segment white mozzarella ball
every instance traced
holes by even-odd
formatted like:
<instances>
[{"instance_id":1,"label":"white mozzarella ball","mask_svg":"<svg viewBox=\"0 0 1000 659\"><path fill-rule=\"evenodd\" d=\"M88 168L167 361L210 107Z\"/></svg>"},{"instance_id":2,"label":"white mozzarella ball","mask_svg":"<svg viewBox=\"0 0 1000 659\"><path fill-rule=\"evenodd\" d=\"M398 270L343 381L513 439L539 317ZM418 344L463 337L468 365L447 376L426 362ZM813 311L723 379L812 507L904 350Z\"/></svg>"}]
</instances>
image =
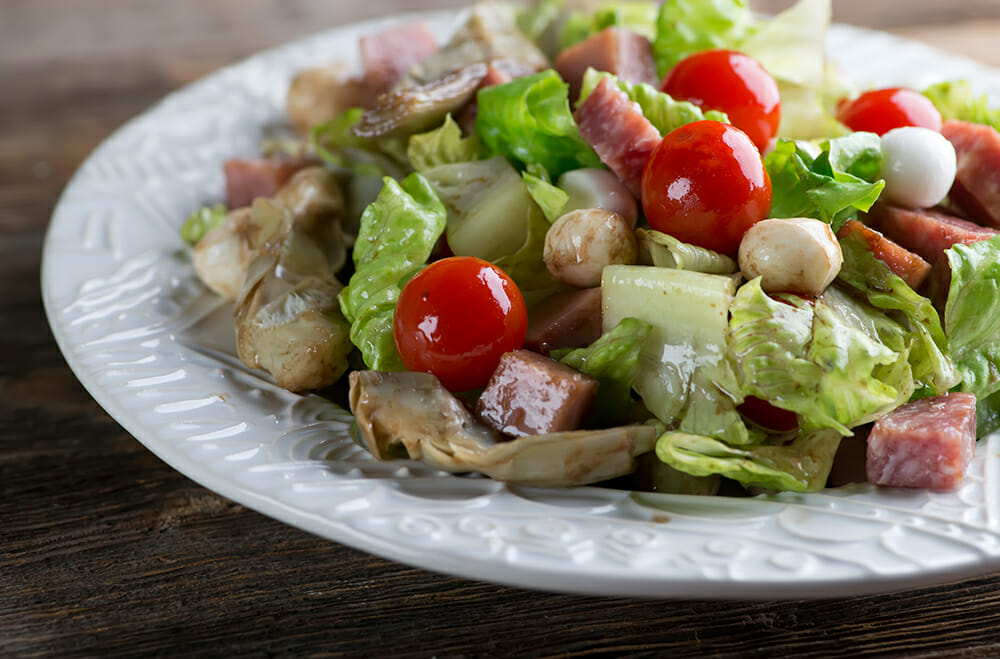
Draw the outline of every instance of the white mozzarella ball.
<instances>
[{"instance_id":1,"label":"white mozzarella ball","mask_svg":"<svg viewBox=\"0 0 1000 659\"><path fill-rule=\"evenodd\" d=\"M738 258L741 271L747 279L762 277L761 286L766 292L791 292L816 297L835 279L840 270L843 260L841 248L829 225L821 221L809 218L791 218L787 219L766 219L751 226L744 235L740 244Z\"/></svg>"},{"instance_id":2,"label":"white mozzarella ball","mask_svg":"<svg viewBox=\"0 0 1000 659\"><path fill-rule=\"evenodd\" d=\"M903 127L892 130L881 137L883 155L882 172L886 185L883 195L891 202L908 208L927 208L940 203L951 189L956 173L957 166L955 150L951 143L937 131L919 127Z\"/></svg>"},{"instance_id":3,"label":"white mozzarella ball","mask_svg":"<svg viewBox=\"0 0 1000 659\"><path fill-rule=\"evenodd\" d=\"M592 168L585 168L566 172L560 178L557 185L570 196L563 210L563 214L582 209L600 208L617 213L624 217L631 227L635 226L638 214L637 202L631 193L621 182L615 174L607 170Z\"/></svg>"}]
</instances>

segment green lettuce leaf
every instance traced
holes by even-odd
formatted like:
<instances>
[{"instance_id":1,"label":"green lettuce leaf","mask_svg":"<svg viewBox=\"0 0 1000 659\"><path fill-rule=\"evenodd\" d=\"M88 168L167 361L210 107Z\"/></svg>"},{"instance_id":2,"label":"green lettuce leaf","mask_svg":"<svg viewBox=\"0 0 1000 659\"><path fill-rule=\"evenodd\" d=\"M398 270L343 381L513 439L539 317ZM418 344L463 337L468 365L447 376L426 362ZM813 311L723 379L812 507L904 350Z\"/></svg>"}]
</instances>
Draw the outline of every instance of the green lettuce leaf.
<instances>
[{"instance_id":1,"label":"green lettuce leaf","mask_svg":"<svg viewBox=\"0 0 1000 659\"><path fill-rule=\"evenodd\" d=\"M737 481L746 486L756 486L774 490L815 491L824 487L840 441L838 433L829 429L814 432L802 433L790 443L778 436L752 447L734 447L711 437L676 431L667 432L658 439L655 450L660 459L674 468L696 476L719 474Z\"/></svg>"},{"instance_id":2,"label":"green lettuce leaf","mask_svg":"<svg viewBox=\"0 0 1000 659\"><path fill-rule=\"evenodd\" d=\"M735 368L743 394L763 399L780 408L796 412L804 429L831 428L845 436L851 434L850 428L899 404L913 390L909 370L900 366L907 353L894 351L881 342L892 320L882 316L875 322L863 305L830 289L813 303L789 294L774 298L762 291L759 278L747 283L738 290L731 309L729 348L729 357ZM897 325L894 331L901 337L904 330Z\"/></svg>"},{"instance_id":3,"label":"green lettuce leaf","mask_svg":"<svg viewBox=\"0 0 1000 659\"><path fill-rule=\"evenodd\" d=\"M639 359L643 344L652 329L649 323L630 317L623 319L613 328L588 347L553 354L553 358L584 373L595 377L599 382L599 393L594 405L593 416L608 427L623 423L631 404L631 392L639 367Z\"/></svg>"},{"instance_id":4,"label":"green lettuce leaf","mask_svg":"<svg viewBox=\"0 0 1000 659\"><path fill-rule=\"evenodd\" d=\"M751 11L745 0L666 0L661 7L657 22L656 38L653 42L653 51L658 74L661 78L680 60L697 51L720 48L732 48L739 44L751 34L755 26Z\"/></svg>"},{"instance_id":5,"label":"green lettuce leaf","mask_svg":"<svg viewBox=\"0 0 1000 659\"><path fill-rule=\"evenodd\" d=\"M668 95L645 83L636 84L621 80L612 74L588 68L583 78L579 103L582 103L598 84L602 78L606 77L627 95L629 99L638 104L644 116L664 135L685 124L706 119L729 123L728 117L722 112L711 110L703 112L698 106L686 101L676 101Z\"/></svg>"},{"instance_id":6,"label":"green lettuce leaf","mask_svg":"<svg viewBox=\"0 0 1000 659\"><path fill-rule=\"evenodd\" d=\"M881 152L878 136L870 133L854 133L848 136L826 141L821 146L823 152L815 159L793 140L780 140L764 162L772 183L772 197L771 218L811 217L830 223L835 232L860 211L867 211L878 198L884 186L884 180L871 182L853 172L868 176L881 167Z\"/></svg>"},{"instance_id":7,"label":"green lettuce leaf","mask_svg":"<svg viewBox=\"0 0 1000 659\"><path fill-rule=\"evenodd\" d=\"M875 258L861 234L852 233L840 241L844 259L838 279L861 293L872 306L903 317L909 343L909 360L918 396L944 394L957 384L961 378L948 354L948 342L937 311L930 300L918 294L888 268L885 263Z\"/></svg>"},{"instance_id":8,"label":"green lettuce leaf","mask_svg":"<svg viewBox=\"0 0 1000 659\"><path fill-rule=\"evenodd\" d=\"M962 378L961 390L985 399L1000 389L1000 235L987 240L967 245L957 244L945 251L951 269L951 278L944 315L944 322L950 354Z\"/></svg>"},{"instance_id":9,"label":"green lettuce leaf","mask_svg":"<svg viewBox=\"0 0 1000 659\"><path fill-rule=\"evenodd\" d=\"M569 108L568 87L554 70L550 69L534 75L520 78L507 83L481 89L478 94L478 113L474 130L491 154L504 156L520 169L531 164L542 166L553 180L569 169L601 166L600 158L582 138Z\"/></svg>"},{"instance_id":10,"label":"green lettuce leaf","mask_svg":"<svg viewBox=\"0 0 1000 659\"><path fill-rule=\"evenodd\" d=\"M942 82L931 86L924 90L923 94L929 98L941 114L943 119L956 119L981 124L989 125L1000 131L1000 108L991 108L987 94L976 94L970 82L966 80Z\"/></svg>"},{"instance_id":11,"label":"green lettuce leaf","mask_svg":"<svg viewBox=\"0 0 1000 659\"><path fill-rule=\"evenodd\" d=\"M737 271L737 264L732 258L701 247L685 243L670 235L650 229L639 228L635 231L639 246L640 260L655 266L688 270L713 274L731 274Z\"/></svg>"},{"instance_id":12,"label":"green lettuce leaf","mask_svg":"<svg viewBox=\"0 0 1000 659\"><path fill-rule=\"evenodd\" d=\"M180 230L180 238L190 246L196 245L206 233L222 224L227 214L227 208L223 203L203 207L193 212L185 221Z\"/></svg>"},{"instance_id":13,"label":"green lettuce leaf","mask_svg":"<svg viewBox=\"0 0 1000 659\"><path fill-rule=\"evenodd\" d=\"M603 2L595 9L593 17L593 32L598 32L603 29L614 26L634 32L643 36L651 41L656 38L657 22L659 11L659 3L637 0L619 0L610 2Z\"/></svg>"},{"instance_id":14,"label":"green lettuce leaf","mask_svg":"<svg viewBox=\"0 0 1000 659\"><path fill-rule=\"evenodd\" d=\"M536 165L529 165L526 171L522 172L523 179L528 191L532 198L542 211L546 219L550 224L555 222L562 214L570 198L568 193L552 183L546 170Z\"/></svg>"},{"instance_id":15,"label":"green lettuce leaf","mask_svg":"<svg viewBox=\"0 0 1000 659\"><path fill-rule=\"evenodd\" d=\"M395 305L403 286L426 262L446 223L446 210L425 178L416 172L399 182L386 176L383 188L376 200L365 210L353 252L355 271L348 284L339 295L340 308L351 325L350 336L353 344L359 348L366 365L375 370L404 370L394 343L392 326Z\"/></svg>"},{"instance_id":16,"label":"green lettuce leaf","mask_svg":"<svg viewBox=\"0 0 1000 659\"><path fill-rule=\"evenodd\" d=\"M461 129L449 113L439 128L423 133L413 135L409 139L407 149L407 157L412 167L417 171L423 173L435 166L482 159L486 154L477 136L463 137Z\"/></svg>"}]
</instances>

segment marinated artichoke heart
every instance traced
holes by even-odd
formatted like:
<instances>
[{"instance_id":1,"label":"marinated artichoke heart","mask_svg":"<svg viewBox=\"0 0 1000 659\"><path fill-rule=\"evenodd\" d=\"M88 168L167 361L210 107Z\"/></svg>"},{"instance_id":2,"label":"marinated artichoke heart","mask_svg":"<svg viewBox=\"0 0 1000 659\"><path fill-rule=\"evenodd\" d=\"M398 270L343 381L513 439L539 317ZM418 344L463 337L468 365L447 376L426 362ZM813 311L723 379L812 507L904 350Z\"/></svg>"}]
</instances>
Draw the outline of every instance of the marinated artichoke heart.
<instances>
[{"instance_id":1,"label":"marinated artichoke heart","mask_svg":"<svg viewBox=\"0 0 1000 659\"><path fill-rule=\"evenodd\" d=\"M625 426L601 430L583 430L521 437L511 440L502 439L498 433L477 421L465 407L430 374L410 372L355 371L350 374L349 402L363 440L374 457L383 460L406 457L449 472L477 472L502 481L535 486L573 486L593 483L624 475L636 469L636 457L653 449L657 433L653 426Z\"/></svg>"},{"instance_id":2,"label":"marinated artichoke heart","mask_svg":"<svg viewBox=\"0 0 1000 659\"><path fill-rule=\"evenodd\" d=\"M472 100L488 70L488 63L475 63L455 70L434 81L422 85L400 88L380 96L374 108L363 113L351 130L355 136L365 138L379 138L411 134L430 129L441 123L447 114L456 112Z\"/></svg>"},{"instance_id":3,"label":"marinated artichoke heart","mask_svg":"<svg viewBox=\"0 0 1000 659\"><path fill-rule=\"evenodd\" d=\"M249 263L240 296L234 309L238 355L247 366L267 370L283 388L295 391L323 388L336 382L348 368L347 357L353 349L349 339L349 325L341 313L337 299L342 286L334 276L334 270L343 264L350 241L340 228L343 205L338 189L325 186L321 174L314 177L304 176L297 182L290 182L274 200L256 199L251 211L251 222L257 227L251 247L256 255Z\"/></svg>"},{"instance_id":4,"label":"marinated artichoke heart","mask_svg":"<svg viewBox=\"0 0 1000 659\"><path fill-rule=\"evenodd\" d=\"M397 85L397 89L427 84L439 80L448 73L472 63L484 63L506 60L504 72L514 77L531 74L551 67L548 59L509 19L498 6L483 4L475 7L463 27L457 31L445 47L412 67L407 74Z\"/></svg>"}]
</instances>

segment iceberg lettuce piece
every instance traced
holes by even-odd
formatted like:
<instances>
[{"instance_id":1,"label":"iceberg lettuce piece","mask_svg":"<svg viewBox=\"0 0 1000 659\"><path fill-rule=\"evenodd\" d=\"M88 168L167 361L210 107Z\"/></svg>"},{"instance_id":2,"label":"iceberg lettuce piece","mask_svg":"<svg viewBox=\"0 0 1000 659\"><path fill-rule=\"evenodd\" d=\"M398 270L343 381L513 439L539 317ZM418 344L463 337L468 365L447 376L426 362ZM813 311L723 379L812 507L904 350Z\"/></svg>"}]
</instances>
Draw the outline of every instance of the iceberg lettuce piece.
<instances>
[{"instance_id":1,"label":"iceberg lettuce piece","mask_svg":"<svg viewBox=\"0 0 1000 659\"><path fill-rule=\"evenodd\" d=\"M775 490L785 490L803 492L821 490L825 485L841 438L837 432L830 430L821 430L813 432L802 432L791 444L779 436L752 447L735 447L710 437L677 431L666 432L657 441L655 451L660 459L674 468L696 476L718 474L737 481L746 486L755 486Z\"/></svg>"},{"instance_id":2,"label":"iceberg lettuce piece","mask_svg":"<svg viewBox=\"0 0 1000 659\"><path fill-rule=\"evenodd\" d=\"M490 159L437 166L424 172L447 210L447 241L455 255L474 256L493 262L515 280L522 292L549 287L553 281L542 259L545 235L549 226L540 208L534 201L522 177L503 157L497 156Z\"/></svg>"},{"instance_id":3,"label":"iceberg lettuce piece","mask_svg":"<svg viewBox=\"0 0 1000 659\"><path fill-rule=\"evenodd\" d=\"M582 139L569 107L568 86L554 70L550 69L534 75L516 79L510 82L481 89L478 94L478 112L474 130L491 154L504 156L520 169L531 164L542 166L553 180L569 169L601 166L600 159L590 146Z\"/></svg>"},{"instance_id":4,"label":"iceberg lettuce piece","mask_svg":"<svg viewBox=\"0 0 1000 659\"><path fill-rule=\"evenodd\" d=\"M708 249L682 242L673 236L650 229L638 228L636 232L641 260L647 261L653 266L695 271L712 274L731 274L739 270L736 262L731 258Z\"/></svg>"},{"instance_id":5,"label":"iceberg lettuce piece","mask_svg":"<svg viewBox=\"0 0 1000 659\"><path fill-rule=\"evenodd\" d=\"M989 125L1000 131L1000 109L991 107L988 96L984 93L977 95L968 79L942 82L931 86L924 90L923 94L929 98L941 114L943 119L956 119L981 124Z\"/></svg>"},{"instance_id":6,"label":"iceberg lettuce piece","mask_svg":"<svg viewBox=\"0 0 1000 659\"><path fill-rule=\"evenodd\" d=\"M734 48L748 37L756 27L749 6L745 0L666 0L662 5L658 16L656 37L652 45L658 74L661 78L680 60L697 51L720 48Z\"/></svg>"},{"instance_id":7,"label":"iceberg lettuce piece","mask_svg":"<svg viewBox=\"0 0 1000 659\"><path fill-rule=\"evenodd\" d=\"M905 320L909 345L909 361L918 396L944 394L962 379L948 354L948 341L939 316L931 301L915 292L883 262L875 258L861 234L853 233L840 241L844 260L838 277L840 281L861 293L874 307L901 315Z\"/></svg>"},{"instance_id":8,"label":"iceberg lettuce piece","mask_svg":"<svg viewBox=\"0 0 1000 659\"><path fill-rule=\"evenodd\" d=\"M634 386L649 410L666 424L676 422L690 405L692 383L696 370L705 369L704 377L699 379L698 398L709 395L713 411L711 425L738 402L736 378L725 361L728 311L735 289L734 277L655 267L614 265L605 267L602 280L603 326L607 332L625 318L632 317L649 323L653 328L643 346L640 356L641 367ZM701 419L700 411L695 417Z\"/></svg>"},{"instance_id":9,"label":"iceberg lettuce piece","mask_svg":"<svg viewBox=\"0 0 1000 659\"><path fill-rule=\"evenodd\" d=\"M371 369L384 371L405 370L396 349L393 336L393 318L395 305L403 286L427 261L446 224L446 209L425 178L418 173L413 173L400 182L386 176L383 188L376 200L365 210L353 252L355 272L338 297L342 312L351 325L350 336L352 343L360 350L365 363Z\"/></svg>"},{"instance_id":10,"label":"iceberg lettuce piece","mask_svg":"<svg viewBox=\"0 0 1000 659\"><path fill-rule=\"evenodd\" d=\"M448 114L441 126L428 132L412 135L409 139L407 149L407 157L412 167L417 171L423 173L436 166L478 160L486 156L485 151L476 135L464 137L458 123Z\"/></svg>"},{"instance_id":11,"label":"iceberg lettuce piece","mask_svg":"<svg viewBox=\"0 0 1000 659\"><path fill-rule=\"evenodd\" d=\"M640 355L644 341L652 330L652 325L635 318L628 317L623 319L614 327L589 346L578 349L554 352L552 356L561 362L595 378L599 381L599 393L591 414L608 427L624 423L631 404L631 390L638 372Z\"/></svg>"},{"instance_id":12,"label":"iceberg lettuce piece","mask_svg":"<svg viewBox=\"0 0 1000 659\"><path fill-rule=\"evenodd\" d=\"M638 104L645 118L656 127L660 134L664 135L688 123L705 119L730 123L725 113L713 110L705 111L688 101L678 101L648 84L642 83L636 84L621 80L611 73L598 71L589 67L582 81L580 97L578 103L582 103L600 82L602 78L606 77L627 95L629 99Z\"/></svg>"},{"instance_id":13,"label":"iceberg lettuce piece","mask_svg":"<svg viewBox=\"0 0 1000 659\"><path fill-rule=\"evenodd\" d=\"M1000 390L1000 235L987 240L967 245L956 244L945 251L952 275L945 307L944 320L950 354L962 378L961 391L973 393L979 398L986 398Z\"/></svg>"},{"instance_id":14,"label":"iceberg lettuce piece","mask_svg":"<svg viewBox=\"0 0 1000 659\"><path fill-rule=\"evenodd\" d=\"M885 185L883 180L871 182L851 172L870 175L881 167L881 150L878 136L871 133L854 133L848 136L826 141L821 145L822 153L814 158L793 141L783 139L778 141L773 151L765 157L764 162L772 183L772 204L770 217L778 218L811 217L831 224L835 232L860 211L867 211L879 197Z\"/></svg>"}]
</instances>

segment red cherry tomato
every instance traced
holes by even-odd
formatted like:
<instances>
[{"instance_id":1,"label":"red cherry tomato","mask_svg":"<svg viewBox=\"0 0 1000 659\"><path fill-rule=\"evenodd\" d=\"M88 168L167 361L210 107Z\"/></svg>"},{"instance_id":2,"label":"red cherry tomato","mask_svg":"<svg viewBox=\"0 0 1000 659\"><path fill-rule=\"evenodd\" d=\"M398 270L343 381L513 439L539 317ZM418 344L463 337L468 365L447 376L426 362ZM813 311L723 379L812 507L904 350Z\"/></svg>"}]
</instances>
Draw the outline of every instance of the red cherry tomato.
<instances>
[{"instance_id":1,"label":"red cherry tomato","mask_svg":"<svg viewBox=\"0 0 1000 659\"><path fill-rule=\"evenodd\" d=\"M767 401L753 396L747 396L742 404L738 406L738 411L747 419L758 426L766 430L777 433L790 432L799 428L797 415L793 412L776 407Z\"/></svg>"},{"instance_id":2,"label":"red cherry tomato","mask_svg":"<svg viewBox=\"0 0 1000 659\"><path fill-rule=\"evenodd\" d=\"M677 100L686 100L706 110L717 110L725 112L732 124L744 131L762 152L777 132L781 114L779 90L774 78L753 58L738 52L726 50L710 50L696 53L682 60L668 72L661 84L661 90Z\"/></svg>"},{"instance_id":3,"label":"red cherry tomato","mask_svg":"<svg viewBox=\"0 0 1000 659\"><path fill-rule=\"evenodd\" d=\"M688 124L669 133L652 153L644 169L641 188L643 211L652 228L687 242L726 254L736 252L743 235L749 227L768 216L772 198L771 182L758 151L745 133L734 127L720 122L706 120Z\"/></svg>"},{"instance_id":4,"label":"red cherry tomato","mask_svg":"<svg viewBox=\"0 0 1000 659\"><path fill-rule=\"evenodd\" d=\"M896 128L907 126L923 127L936 131L941 131L942 121L940 113L929 99L916 91L900 88L888 88L866 92L852 100L843 99L838 106L838 119L853 131L865 131L882 135Z\"/></svg>"},{"instance_id":5,"label":"red cherry tomato","mask_svg":"<svg viewBox=\"0 0 1000 659\"><path fill-rule=\"evenodd\" d=\"M474 257L462 256L447 258L431 263L411 279L404 287L396 304L394 318L394 339L404 365L410 370L434 374L450 391L464 391L485 386L503 354L521 347L526 333L527 313L523 297L513 280L500 269L488 262Z\"/></svg>"}]
</instances>

